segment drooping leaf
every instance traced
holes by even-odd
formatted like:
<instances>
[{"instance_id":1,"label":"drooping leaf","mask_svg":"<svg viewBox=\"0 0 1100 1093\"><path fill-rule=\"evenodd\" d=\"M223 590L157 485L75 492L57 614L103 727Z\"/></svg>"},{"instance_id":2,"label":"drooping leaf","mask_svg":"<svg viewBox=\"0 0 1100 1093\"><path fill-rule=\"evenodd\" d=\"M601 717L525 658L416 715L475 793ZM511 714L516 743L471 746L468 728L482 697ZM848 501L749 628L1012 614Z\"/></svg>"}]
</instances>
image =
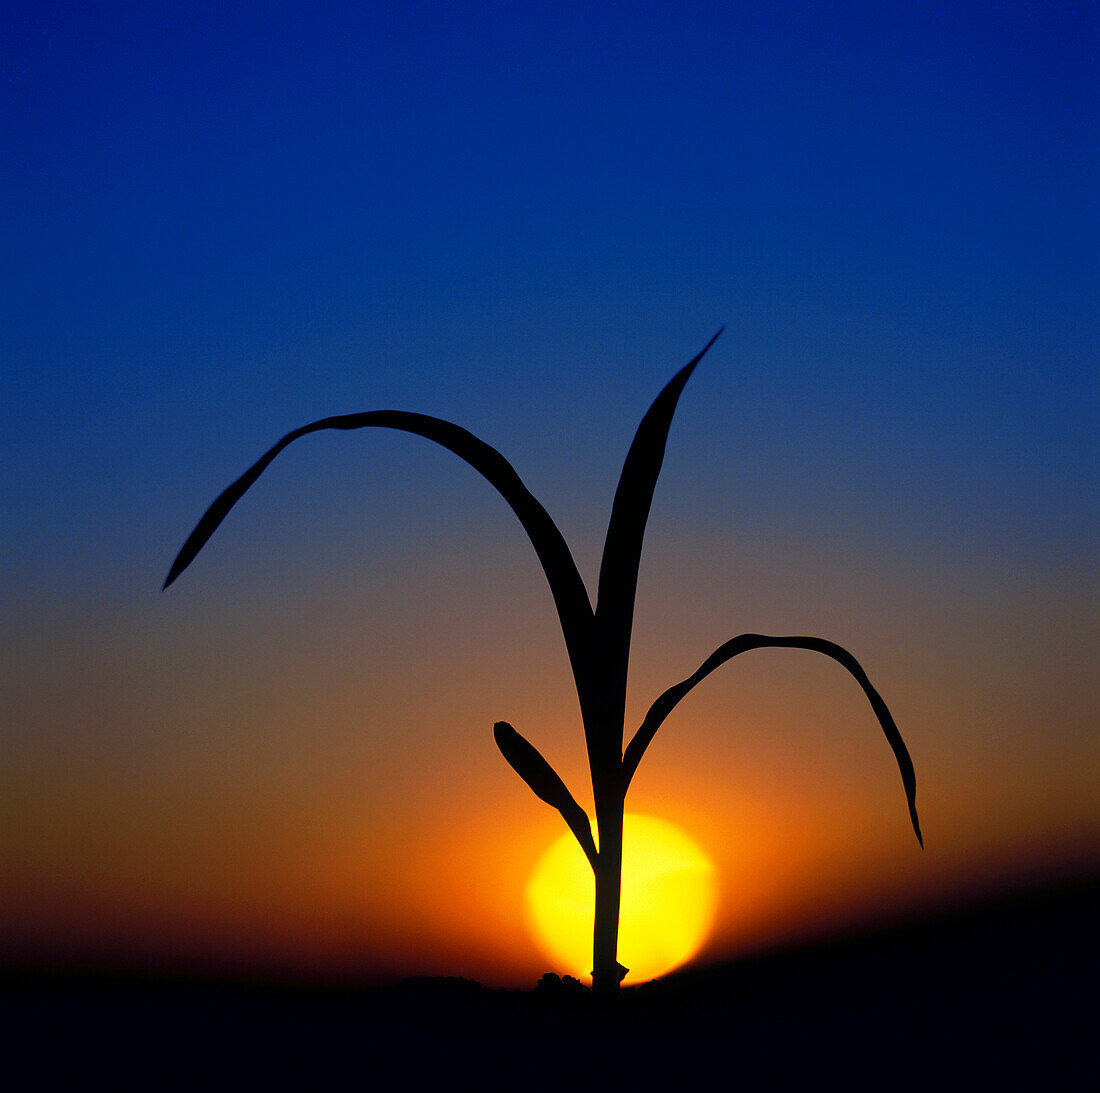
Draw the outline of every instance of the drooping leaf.
<instances>
[{"instance_id":1,"label":"drooping leaf","mask_svg":"<svg viewBox=\"0 0 1100 1093\"><path fill-rule=\"evenodd\" d=\"M172 565L163 586L167 588L187 568L237 502L279 454L294 441L310 433L329 429L352 430L367 427L383 427L417 434L443 446L468 463L494 486L518 517L536 551L554 598L583 708L587 705L594 688L589 655L593 615L588 595L565 540L545 509L524 485L512 466L499 452L463 428L429 416L402 411L382 410L328 417L299 428L286 435L215 499L189 536Z\"/></svg>"},{"instance_id":2,"label":"drooping leaf","mask_svg":"<svg viewBox=\"0 0 1100 1093\"><path fill-rule=\"evenodd\" d=\"M833 659L847 669L860 685L869 701L896 759L906 795L911 822L919 844L923 844L915 802L915 771L906 746L887 706L854 656L841 646L817 637L795 636L772 637L754 634L743 634L723 644L688 678L668 689L654 702L627 748L623 759L624 783L629 784L646 749L664 720L681 699L697 684L713 671L734 657L749 650L770 647L800 648L821 653Z\"/></svg>"},{"instance_id":3,"label":"drooping leaf","mask_svg":"<svg viewBox=\"0 0 1100 1093\"><path fill-rule=\"evenodd\" d=\"M723 326L702 350L673 377L657 397L641 421L626 458L614 498L599 574L596 614L598 639L607 664L608 676L622 693L609 699L618 707L624 699L637 581L645 529L656 483L663 461L669 428L680 396L695 367L723 331Z\"/></svg>"},{"instance_id":4,"label":"drooping leaf","mask_svg":"<svg viewBox=\"0 0 1100 1093\"><path fill-rule=\"evenodd\" d=\"M501 721L494 724L494 738L503 756L537 796L560 812L584 851L592 867L596 869L597 855L588 815L577 803L561 779L537 749L532 745L508 723Z\"/></svg>"}]
</instances>

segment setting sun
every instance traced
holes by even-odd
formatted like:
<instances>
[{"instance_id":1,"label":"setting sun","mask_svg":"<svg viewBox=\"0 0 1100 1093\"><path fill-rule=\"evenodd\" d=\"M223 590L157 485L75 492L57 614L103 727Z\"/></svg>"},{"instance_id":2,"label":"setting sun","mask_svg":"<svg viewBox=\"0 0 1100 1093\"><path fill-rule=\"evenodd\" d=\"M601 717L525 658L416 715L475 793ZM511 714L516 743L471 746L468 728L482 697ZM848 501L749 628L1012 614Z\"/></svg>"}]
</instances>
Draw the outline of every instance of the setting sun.
<instances>
[{"instance_id":1,"label":"setting sun","mask_svg":"<svg viewBox=\"0 0 1100 1093\"><path fill-rule=\"evenodd\" d=\"M619 951L619 961L629 969L624 984L642 982L667 973L691 958L699 950L712 924L716 900L714 865L704 851L684 831L667 821L629 813L625 817ZM525 889L527 921L533 937L547 957L557 962L560 971L589 979L592 962L594 883L591 869L575 838L567 831L545 852L534 867Z\"/></svg>"}]
</instances>

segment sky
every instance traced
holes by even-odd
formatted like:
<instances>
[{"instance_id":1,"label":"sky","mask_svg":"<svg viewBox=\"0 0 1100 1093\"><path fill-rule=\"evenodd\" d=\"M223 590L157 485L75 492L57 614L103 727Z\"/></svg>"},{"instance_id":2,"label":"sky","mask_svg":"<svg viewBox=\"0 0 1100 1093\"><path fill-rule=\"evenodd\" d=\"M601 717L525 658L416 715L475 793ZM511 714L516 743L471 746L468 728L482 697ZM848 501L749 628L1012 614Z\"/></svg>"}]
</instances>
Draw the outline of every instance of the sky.
<instances>
[{"instance_id":1,"label":"sky","mask_svg":"<svg viewBox=\"0 0 1100 1093\"><path fill-rule=\"evenodd\" d=\"M591 801L579 713L553 605L533 551L504 502L457 458L419 438L383 431L311 436L282 454L175 586L159 589L181 543L215 495L290 428L330 414L394 407L454 420L501 450L558 523L593 594L610 501L633 430L662 385L724 325L681 399L654 501L639 582L627 734L657 695L740 631L818 634L852 650L890 706L914 759L926 850L915 844L894 759L856 685L837 665L807 652L759 651L730 662L683 701L648 751L626 804L684 826L715 860L720 910L701 959L718 961L1023 885L1095 872L1100 854L1096 669L1098 160L1098 12L1095 2L897 3L43 3L5 4L0 77L3 193L2 670L3 960L314 977L460 974L502 985L526 985L547 968L523 925L522 888L536 859L564 828L496 753L491 725L506 718L538 746L586 807Z\"/></svg>"}]
</instances>

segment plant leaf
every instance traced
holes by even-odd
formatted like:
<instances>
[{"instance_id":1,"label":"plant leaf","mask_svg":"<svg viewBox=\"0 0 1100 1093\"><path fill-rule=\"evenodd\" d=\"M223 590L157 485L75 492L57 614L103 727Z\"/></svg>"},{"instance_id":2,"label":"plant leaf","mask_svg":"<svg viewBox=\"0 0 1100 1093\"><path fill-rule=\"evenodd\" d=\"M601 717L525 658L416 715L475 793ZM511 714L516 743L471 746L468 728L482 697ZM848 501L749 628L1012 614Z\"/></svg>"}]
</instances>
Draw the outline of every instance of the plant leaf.
<instances>
[{"instance_id":1,"label":"plant leaf","mask_svg":"<svg viewBox=\"0 0 1100 1093\"><path fill-rule=\"evenodd\" d=\"M595 688L589 651L592 638L593 614L588 595L565 540L545 509L524 485L512 466L499 452L459 426L430 416L400 411L384 410L328 417L299 428L286 435L215 499L184 543L162 586L166 589L187 568L237 502L283 449L302 436L327 429L352 430L367 427L383 427L416 434L440 444L474 467L502 495L520 521L536 551L554 598L583 709L591 703Z\"/></svg>"},{"instance_id":2,"label":"plant leaf","mask_svg":"<svg viewBox=\"0 0 1100 1093\"><path fill-rule=\"evenodd\" d=\"M915 802L915 772L910 755L888 708L854 656L841 646L817 637L795 636L770 637L754 634L743 634L723 644L688 678L668 689L654 702L627 748L623 758L624 784L628 786L646 749L664 720L680 700L698 683L717 668L739 654L756 648L777 647L801 648L821 653L836 661L849 671L860 685L872 706L897 761L906 795L911 822L918 841L924 847Z\"/></svg>"},{"instance_id":3,"label":"plant leaf","mask_svg":"<svg viewBox=\"0 0 1100 1093\"><path fill-rule=\"evenodd\" d=\"M505 759L539 798L559 811L582 847L594 870L597 863L597 855L588 815L577 803L559 776L537 750L508 723L501 721L494 724L494 738Z\"/></svg>"},{"instance_id":4,"label":"plant leaf","mask_svg":"<svg viewBox=\"0 0 1100 1093\"><path fill-rule=\"evenodd\" d=\"M656 483L661 468L671 421L681 393L697 364L723 331L723 326L702 350L673 377L657 397L641 421L625 460L612 507L599 574L596 614L598 640L606 658L607 676L622 693L610 697L618 709L624 701L637 581L645 529Z\"/></svg>"}]
</instances>

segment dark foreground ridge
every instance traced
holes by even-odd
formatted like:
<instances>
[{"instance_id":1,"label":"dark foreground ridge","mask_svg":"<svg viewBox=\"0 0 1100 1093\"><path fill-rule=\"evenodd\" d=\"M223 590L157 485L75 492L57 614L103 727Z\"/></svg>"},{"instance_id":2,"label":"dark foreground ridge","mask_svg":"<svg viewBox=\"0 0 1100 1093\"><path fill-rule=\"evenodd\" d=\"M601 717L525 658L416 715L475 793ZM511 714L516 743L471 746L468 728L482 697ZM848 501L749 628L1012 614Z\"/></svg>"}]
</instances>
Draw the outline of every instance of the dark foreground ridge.
<instances>
[{"instance_id":1,"label":"dark foreground ridge","mask_svg":"<svg viewBox=\"0 0 1100 1093\"><path fill-rule=\"evenodd\" d=\"M78 1087L93 1078L112 1084L138 1076L150 1087L242 1084L331 1088L369 1084L398 1089L457 1080L519 1089L589 1088L608 1080L649 1088L666 1081L708 1088L716 1081L745 1088L780 1088L793 1081L817 1089L1089 1089L1099 1061L1095 1044L1098 896L1100 884L1093 880L1027 894L901 927L716 967L697 969L623 991L617 1005L605 1006L576 980L547 973L533 990L500 990L460 977L415 977L381 989L279 987L252 983L24 971L7 979L5 1021L17 1061L40 1079L22 1088Z\"/></svg>"}]
</instances>

